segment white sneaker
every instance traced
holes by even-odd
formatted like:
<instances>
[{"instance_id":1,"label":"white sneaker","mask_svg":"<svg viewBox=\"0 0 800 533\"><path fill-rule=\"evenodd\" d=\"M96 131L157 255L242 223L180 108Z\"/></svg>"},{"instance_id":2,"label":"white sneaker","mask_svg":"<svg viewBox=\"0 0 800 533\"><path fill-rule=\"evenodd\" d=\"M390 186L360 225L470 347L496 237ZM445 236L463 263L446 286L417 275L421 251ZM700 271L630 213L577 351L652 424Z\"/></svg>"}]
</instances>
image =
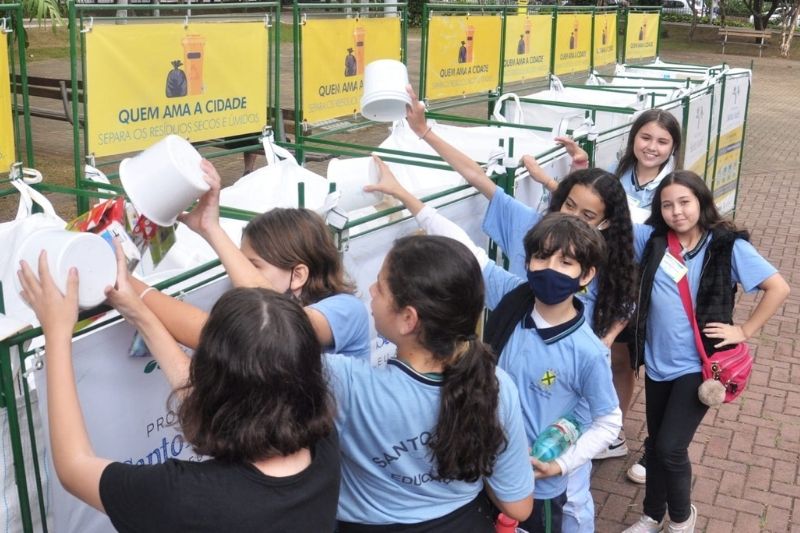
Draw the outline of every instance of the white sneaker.
<instances>
[{"instance_id":1,"label":"white sneaker","mask_svg":"<svg viewBox=\"0 0 800 533\"><path fill-rule=\"evenodd\" d=\"M600 460L610 458L622 457L628 455L628 449L625 438L617 437L617 439L608 447L593 457L594 460Z\"/></svg>"},{"instance_id":2,"label":"white sneaker","mask_svg":"<svg viewBox=\"0 0 800 533\"><path fill-rule=\"evenodd\" d=\"M697 510L695 506L691 504L691 510L690 517L686 521L679 523L674 523L670 520L667 530L670 533L692 533L694 532L697 516Z\"/></svg>"},{"instance_id":3,"label":"white sneaker","mask_svg":"<svg viewBox=\"0 0 800 533\"><path fill-rule=\"evenodd\" d=\"M663 519L661 522L657 522L647 515L643 514L636 523L623 531L622 533L660 533L663 529Z\"/></svg>"},{"instance_id":4,"label":"white sneaker","mask_svg":"<svg viewBox=\"0 0 800 533\"><path fill-rule=\"evenodd\" d=\"M646 454L643 454L637 463L634 463L627 471L627 475L628 479L635 483L640 484L646 484Z\"/></svg>"}]
</instances>

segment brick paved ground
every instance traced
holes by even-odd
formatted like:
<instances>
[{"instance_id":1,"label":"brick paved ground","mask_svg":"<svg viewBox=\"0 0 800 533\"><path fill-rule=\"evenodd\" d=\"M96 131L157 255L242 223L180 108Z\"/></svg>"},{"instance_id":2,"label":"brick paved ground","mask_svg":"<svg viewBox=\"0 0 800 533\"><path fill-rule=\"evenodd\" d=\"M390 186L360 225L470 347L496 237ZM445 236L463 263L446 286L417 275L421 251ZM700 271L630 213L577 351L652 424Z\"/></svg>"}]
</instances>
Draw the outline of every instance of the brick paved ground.
<instances>
[{"instance_id":1,"label":"brick paved ground","mask_svg":"<svg viewBox=\"0 0 800 533\"><path fill-rule=\"evenodd\" d=\"M797 253L800 240L800 213L796 212L800 194L800 98L796 97L800 84L800 62L755 58L755 63L740 193L736 221L751 230L755 246L781 271L794 290L788 301L752 343L758 358L750 387L736 403L709 412L690 449L695 474L693 496L699 511L698 531L747 533L759 531L800 533L800 474L798 470L800 443L800 362L794 357L800 350L800 260ZM596 462L592 483L597 513L597 532L617 532L635 521L640 513L644 487L627 482L624 470L637 459L633 451L628 457ZM71 157L71 129L64 123L35 119L33 123L37 160ZM644 394L640 389L625 427L631 449L637 451L644 436ZM685 54L665 56L664 60L711 65L726 60L735 66L750 66L750 57ZM67 65L56 60L30 64L32 75L68 76ZM241 160L237 158L222 162L222 173L232 179L241 173ZM737 307L736 319L743 320L754 307L754 298L745 294ZM282 81L285 105L290 105L290 82ZM419 43L411 40L409 58L418 57L413 48ZM291 64L290 54L286 53L283 61ZM413 78L419 69L411 68ZM71 173L69 163L63 171Z\"/></svg>"}]
</instances>

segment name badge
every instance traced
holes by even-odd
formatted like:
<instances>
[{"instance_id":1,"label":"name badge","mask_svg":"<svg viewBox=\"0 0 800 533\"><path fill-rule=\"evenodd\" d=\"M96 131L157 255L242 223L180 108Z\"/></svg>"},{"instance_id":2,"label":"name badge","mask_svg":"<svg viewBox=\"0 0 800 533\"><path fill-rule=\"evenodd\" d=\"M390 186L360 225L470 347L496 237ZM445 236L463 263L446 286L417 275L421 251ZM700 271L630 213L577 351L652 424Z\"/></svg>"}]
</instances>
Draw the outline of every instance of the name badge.
<instances>
[{"instance_id":1,"label":"name badge","mask_svg":"<svg viewBox=\"0 0 800 533\"><path fill-rule=\"evenodd\" d=\"M660 267L676 284L687 274L688 270L686 266L677 259L669 252L667 251L664 255L663 259L661 260Z\"/></svg>"}]
</instances>

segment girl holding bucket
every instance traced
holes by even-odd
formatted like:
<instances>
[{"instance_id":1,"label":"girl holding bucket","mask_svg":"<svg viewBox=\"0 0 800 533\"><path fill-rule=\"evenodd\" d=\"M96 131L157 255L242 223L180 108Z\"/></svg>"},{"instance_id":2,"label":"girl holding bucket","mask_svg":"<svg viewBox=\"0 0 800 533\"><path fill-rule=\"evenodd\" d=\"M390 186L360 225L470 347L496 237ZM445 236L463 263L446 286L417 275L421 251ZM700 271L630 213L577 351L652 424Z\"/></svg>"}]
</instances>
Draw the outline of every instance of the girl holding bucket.
<instances>
[{"instance_id":1,"label":"girl holding bucket","mask_svg":"<svg viewBox=\"0 0 800 533\"><path fill-rule=\"evenodd\" d=\"M355 289L346 279L341 259L325 223L315 212L305 209L277 208L255 217L245 227L239 249L219 225L219 194L221 180L214 166L204 159L200 165L210 187L193 211L181 216L180 220L207 240L218 255L234 286L261 287L292 295L304 306L324 351L369 358L369 326L366 308L354 294ZM130 278L130 282L178 341L191 348L197 344L199 332L207 316L203 311L152 289L139 280Z\"/></svg>"},{"instance_id":2,"label":"girl holding bucket","mask_svg":"<svg viewBox=\"0 0 800 533\"><path fill-rule=\"evenodd\" d=\"M691 503L691 466L687 449L708 408L697 396L702 381L701 361L693 330L680 296L679 285L686 280L705 351L710 355L750 339L777 310L789 294L789 286L775 268L764 259L747 240L749 236L719 215L712 194L701 178L691 171L676 171L666 176L654 192L652 212L645 226L637 226L635 240L637 256L641 258L642 271L641 290L633 322L635 326L635 362L645 364L646 417L649 436L645 444L648 463L643 515L626 533L642 533L662 531L665 513L669 511L670 521L666 531L693 532L697 514L696 508ZM737 282L747 291L761 290L764 294L747 320L739 325L733 323L734 294ZM679 243L677 257L668 249L667 240L675 236Z\"/></svg>"},{"instance_id":3,"label":"girl holding bucket","mask_svg":"<svg viewBox=\"0 0 800 533\"><path fill-rule=\"evenodd\" d=\"M619 360L619 364L612 364L615 385L620 371L633 378L626 345L614 341L623 330L632 311L635 298L637 269L634 262L632 225L625 193L618 179L611 174L600 169L576 170L561 182L551 198L549 211L573 214L602 232L607 250L606 268L601 269L586 289L577 295L584 305L585 315L593 330L612 351L612 361ZM474 161L439 137L426 121L423 107L409 86L412 103L408 108L407 120L413 131L427 142L449 164L490 201L483 223L483 230L499 244L510 259L510 271L523 280L526 276L526 256L523 244L524 237L530 228L538 223L542 217L538 212L505 194ZM565 531L591 531L594 521L594 508L589 488L591 462L587 462L578 469L570 473L564 523ZM624 357L614 358L614 353L621 351ZM634 390L631 382L628 404ZM625 411L628 405L621 401L620 406Z\"/></svg>"},{"instance_id":4,"label":"girl holding bucket","mask_svg":"<svg viewBox=\"0 0 800 533\"><path fill-rule=\"evenodd\" d=\"M51 446L57 475L68 492L108 515L117 530L125 532L156 531L217 531L228 530L260 532L269 523L271 531L333 531L340 475L338 438L334 423L334 404L330 397L320 356L321 348L308 317L290 298L261 289L235 289L219 298L204 325L193 357L187 357L154 314L141 301L136 291L128 284L125 259L118 250L119 286L105 290L112 304L139 330L174 389L171 398L182 433L197 454L211 457L203 463L171 459L157 465L134 465L115 462L94 455L81 413L71 359L72 334L77 318L78 270L71 270L65 296L58 290L49 272L44 252L39 258L38 277L24 261L20 275L24 298L35 311L44 330Z\"/></svg>"}]
</instances>

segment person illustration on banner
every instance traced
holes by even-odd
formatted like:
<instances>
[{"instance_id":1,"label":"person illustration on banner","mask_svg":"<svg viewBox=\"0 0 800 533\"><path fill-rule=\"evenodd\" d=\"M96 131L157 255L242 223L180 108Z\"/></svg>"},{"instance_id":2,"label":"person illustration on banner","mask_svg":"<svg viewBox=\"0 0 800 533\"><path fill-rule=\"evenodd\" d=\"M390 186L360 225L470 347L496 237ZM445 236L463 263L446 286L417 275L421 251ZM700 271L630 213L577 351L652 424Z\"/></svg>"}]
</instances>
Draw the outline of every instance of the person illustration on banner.
<instances>
[{"instance_id":1,"label":"person illustration on banner","mask_svg":"<svg viewBox=\"0 0 800 533\"><path fill-rule=\"evenodd\" d=\"M525 35L521 34L517 45L517 55L524 55L526 51L524 36Z\"/></svg>"},{"instance_id":2,"label":"person illustration on banner","mask_svg":"<svg viewBox=\"0 0 800 533\"><path fill-rule=\"evenodd\" d=\"M458 52L458 63L466 63L467 59L467 50L465 45L465 41L462 40Z\"/></svg>"},{"instance_id":3,"label":"person illustration on banner","mask_svg":"<svg viewBox=\"0 0 800 533\"><path fill-rule=\"evenodd\" d=\"M576 41L575 32L571 32L569 40L569 48L570 50L575 48L576 44Z\"/></svg>"},{"instance_id":4,"label":"person illustration on banner","mask_svg":"<svg viewBox=\"0 0 800 533\"><path fill-rule=\"evenodd\" d=\"M184 64L178 59L171 62L173 69L168 72L166 83L166 98L182 97L187 95L187 78L185 72L179 68Z\"/></svg>"},{"instance_id":5,"label":"person illustration on banner","mask_svg":"<svg viewBox=\"0 0 800 533\"><path fill-rule=\"evenodd\" d=\"M357 60L353 53L353 48L347 48L348 53L345 59L345 66L344 77L350 77L357 75Z\"/></svg>"}]
</instances>

